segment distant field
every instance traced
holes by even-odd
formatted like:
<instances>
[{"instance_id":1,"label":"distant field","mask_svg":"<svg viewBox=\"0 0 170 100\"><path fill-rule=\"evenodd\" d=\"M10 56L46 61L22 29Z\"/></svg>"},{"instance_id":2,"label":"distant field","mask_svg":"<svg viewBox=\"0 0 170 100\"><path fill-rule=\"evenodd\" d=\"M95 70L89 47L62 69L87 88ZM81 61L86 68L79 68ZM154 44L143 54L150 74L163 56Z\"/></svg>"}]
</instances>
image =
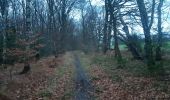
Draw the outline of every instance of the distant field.
<instances>
[{"instance_id":1,"label":"distant field","mask_svg":"<svg viewBox=\"0 0 170 100\"><path fill-rule=\"evenodd\" d=\"M163 49L167 51L168 50L170 50L170 41L163 44ZM119 46L120 50L127 50L127 46L124 44L120 44ZM142 43L142 49L144 47L144 43ZM114 45L112 45L111 48L114 48Z\"/></svg>"},{"instance_id":2,"label":"distant field","mask_svg":"<svg viewBox=\"0 0 170 100\"><path fill-rule=\"evenodd\" d=\"M124 44L120 44L119 46L120 50L126 50L127 48L128 47ZM112 45L111 48L114 48L114 45Z\"/></svg>"}]
</instances>

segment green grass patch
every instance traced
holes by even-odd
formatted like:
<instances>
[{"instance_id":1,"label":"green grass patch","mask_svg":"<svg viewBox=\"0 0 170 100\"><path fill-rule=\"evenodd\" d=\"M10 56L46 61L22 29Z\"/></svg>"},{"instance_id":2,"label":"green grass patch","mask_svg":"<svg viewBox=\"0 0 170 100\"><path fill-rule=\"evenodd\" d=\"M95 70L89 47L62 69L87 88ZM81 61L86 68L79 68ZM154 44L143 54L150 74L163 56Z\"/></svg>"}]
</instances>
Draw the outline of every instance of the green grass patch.
<instances>
[{"instance_id":1,"label":"green grass patch","mask_svg":"<svg viewBox=\"0 0 170 100\"><path fill-rule=\"evenodd\" d=\"M111 77L112 81L121 82L123 81L122 77L119 75L115 73L111 75Z\"/></svg>"},{"instance_id":2,"label":"green grass patch","mask_svg":"<svg viewBox=\"0 0 170 100\"><path fill-rule=\"evenodd\" d=\"M91 66L90 67L91 63L91 56L89 55L87 55L82 52L81 52L77 55L79 55L80 62L82 65L82 66L85 70L87 73L89 71Z\"/></svg>"},{"instance_id":3,"label":"green grass patch","mask_svg":"<svg viewBox=\"0 0 170 100\"><path fill-rule=\"evenodd\" d=\"M115 65L115 61L116 59L112 56L98 55L97 55L93 57L92 62L92 63L100 65L106 67L113 67L111 66Z\"/></svg>"},{"instance_id":4,"label":"green grass patch","mask_svg":"<svg viewBox=\"0 0 170 100\"><path fill-rule=\"evenodd\" d=\"M164 42L163 48L168 49L169 51L170 47L170 42L166 42L165 44Z\"/></svg>"},{"instance_id":5,"label":"green grass patch","mask_svg":"<svg viewBox=\"0 0 170 100\"><path fill-rule=\"evenodd\" d=\"M65 91L63 98L62 96L62 100L70 100L70 98L74 97L74 93L75 95L74 90L70 91L71 90L66 90L66 93Z\"/></svg>"},{"instance_id":6,"label":"green grass patch","mask_svg":"<svg viewBox=\"0 0 170 100\"><path fill-rule=\"evenodd\" d=\"M136 60L130 61L132 60L128 61L127 60L126 68L125 69L129 72L133 74L135 76L140 76L138 77L143 76L148 76L149 71L148 70L146 64L143 63L143 62Z\"/></svg>"},{"instance_id":7,"label":"green grass patch","mask_svg":"<svg viewBox=\"0 0 170 100\"><path fill-rule=\"evenodd\" d=\"M108 73L109 77L114 81L118 82L122 82L122 78L121 77L118 73L119 72L117 68L118 68L117 65L117 60L112 56L101 55L97 55L93 57L92 62L92 63L97 65L103 69L104 69L105 72ZM125 63L124 61L123 63Z\"/></svg>"},{"instance_id":8,"label":"green grass patch","mask_svg":"<svg viewBox=\"0 0 170 100\"><path fill-rule=\"evenodd\" d=\"M65 64L60 67L61 68L56 69L56 72L58 77L62 77L67 71L68 69L73 70L73 69L68 68L71 67Z\"/></svg>"},{"instance_id":9,"label":"green grass patch","mask_svg":"<svg viewBox=\"0 0 170 100\"><path fill-rule=\"evenodd\" d=\"M52 93L50 91L44 90L42 91L38 94L40 97L51 97L52 95Z\"/></svg>"},{"instance_id":10,"label":"green grass patch","mask_svg":"<svg viewBox=\"0 0 170 100\"><path fill-rule=\"evenodd\" d=\"M170 93L169 86L170 85L168 81L167 83L162 81L163 82L159 81L158 81L154 82L154 83L152 87L156 89L158 91L162 91L168 93L166 92Z\"/></svg>"},{"instance_id":11,"label":"green grass patch","mask_svg":"<svg viewBox=\"0 0 170 100\"><path fill-rule=\"evenodd\" d=\"M120 50L127 50L127 46L124 44L120 44L119 47ZM114 48L114 45L112 45L111 48Z\"/></svg>"},{"instance_id":12,"label":"green grass patch","mask_svg":"<svg viewBox=\"0 0 170 100\"><path fill-rule=\"evenodd\" d=\"M114 58L114 56L98 55L97 55L93 57L92 62L94 64L96 64L102 67L102 69L103 69L108 73L110 73L113 80L117 80L117 79L121 81L120 77L116 75L118 73L115 71L119 71L117 61L118 60ZM127 58L123 58L122 62L121 60L121 65L123 65L122 69L126 71L135 76L148 76L148 70L146 64L143 63L143 62L136 60L129 59Z\"/></svg>"}]
</instances>

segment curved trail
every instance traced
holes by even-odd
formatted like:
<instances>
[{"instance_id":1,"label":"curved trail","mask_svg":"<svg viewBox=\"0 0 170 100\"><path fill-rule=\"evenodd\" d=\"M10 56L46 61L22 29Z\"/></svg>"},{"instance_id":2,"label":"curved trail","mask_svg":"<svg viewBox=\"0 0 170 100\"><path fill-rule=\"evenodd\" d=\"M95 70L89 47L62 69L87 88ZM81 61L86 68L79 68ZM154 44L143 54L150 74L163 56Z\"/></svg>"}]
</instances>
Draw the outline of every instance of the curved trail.
<instances>
[{"instance_id":1,"label":"curved trail","mask_svg":"<svg viewBox=\"0 0 170 100\"><path fill-rule=\"evenodd\" d=\"M77 55L75 53L74 57L75 55L75 60L76 72L76 76L75 83L76 81L75 96L75 100L92 100L92 95L91 97L90 92L92 92L93 88L92 90L92 85L90 84L88 76L86 75L84 69L83 69L79 59Z\"/></svg>"}]
</instances>

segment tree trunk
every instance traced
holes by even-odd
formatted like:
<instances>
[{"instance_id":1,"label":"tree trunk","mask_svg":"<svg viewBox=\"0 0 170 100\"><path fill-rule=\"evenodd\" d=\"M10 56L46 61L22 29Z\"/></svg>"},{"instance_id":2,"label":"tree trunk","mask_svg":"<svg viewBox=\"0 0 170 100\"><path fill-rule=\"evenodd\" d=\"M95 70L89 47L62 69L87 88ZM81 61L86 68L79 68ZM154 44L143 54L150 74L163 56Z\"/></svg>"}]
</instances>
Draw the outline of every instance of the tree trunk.
<instances>
[{"instance_id":1,"label":"tree trunk","mask_svg":"<svg viewBox=\"0 0 170 100\"><path fill-rule=\"evenodd\" d=\"M115 52L115 57L121 60L122 58L119 47L117 33L117 29L116 25L117 27L116 23L117 21L115 17L113 16L115 15L112 15L113 17L112 16L113 20L113 27L114 35L115 45L114 43L115 48L114 46Z\"/></svg>"},{"instance_id":2,"label":"tree trunk","mask_svg":"<svg viewBox=\"0 0 170 100\"><path fill-rule=\"evenodd\" d=\"M127 43L126 43L131 53L134 58L134 59L141 60L142 60L142 57L137 49L131 41L132 41L131 35L130 35L128 27L124 21L123 18L120 18L121 24L122 22L124 32L126 33L127 39Z\"/></svg>"},{"instance_id":3,"label":"tree trunk","mask_svg":"<svg viewBox=\"0 0 170 100\"><path fill-rule=\"evenodd\" d=\"M117 12L115 10L115 4L112 5L110 0L109 1L110 14L110 18L113 26L114 38L114 42L115 56L117 58L118 64L121 64L122 59L121 53L119 47L118 39L118 35L117 31L118 33L117 28ZM121 65L119 66L123 67Z\"/></svg>"},{"instance_id":4,"label":"tree trunk","mask_svg":"<svg viewBox=\"0 0 170 100\"><path fill-rule=\"evenodd\" d=\"M25 36L27 42L26 49L25 59L25 63L23 71L26 69L30 69L30 64L29 65L30 56L29 58L30 54L30 45L29 41L32 34L31 25L31 0L26 0L26 29L25 34L26 38ZM29 67L29 68L27 68L27 64Z\"/></svg>"},{"instance_id":5,"label":"tree trunk","mask_svg":"<svg viewBox=\"0 0 170 100\"><path fill-rule=\"evenodd\" d=\"M108 19L109 13L108 9L109 11L108 6L108 0L105 0L105 12L106 10L105 15L105 21L104 30L102 31L104 31L103 44L103 53L105 54L107 52L108 48L107 42L108 38L108 34L107 30L108 26Z\"/></svg>"},{"instance_id":6,"label":"tree trunk","mask_svg":"<svg viewBox=\"0 0 170 100\"><path fill-rule=\"evenodd\" d=\"M3 33L2 31L3 37L3 50L2 54L3 62L3 66L5 69L6 59L7 61L6 54L7 50L6 52L7 47L6 42L7 42L6 39L6 31L7 27L6 29L7 25L6 27L7 23L7 21L6 17L7 19L6 15L7 14L3 15L2 14L3 24L4 22L3 27Z\"/></svg>"},{"instance_id":7,"label":"tree trunk","mask_svg":"<svg viewBox=\"0 0 170 100\"><path fill-rule=\"evenodd\" d=\"M158 61L162 60L162 49L161 51L162 43L162 22L161 17L162 19L162 15L161 12L162 14L161 9L163 5L163 0L159 0L158 11L158 38L156 52L156 60Z\"/></svg>"},{"instance_id":8,"label":"tree trunk","mask_svg":"<svg viewBox=\"0 0 170 100\"><path fill-rule=\"evenodd\" d=\"M8 1L6 0L4 0L0 2L1 4L0 5L1 9L0 7L1 11L2 19L2 26L3 32L2 30L3 42L2 54L2 58L3 62L2 60L3 64L3 67L6 68L5 64L7 63L6 60L8 59L6 57L7 53L6 55L7 51L6 48L7 50L7 43L6 45L7 40L7 36L6 38L7 32L6 33L7 29L8 23L7 24L8 16Z\"/></svg>"},{"instance_id":9,"label":"tree trunk","mask_svg":"<svg viewBox=\"0 0 170 100\"><path fill-rule=\"evenodd\" d=\"M144 1L145 0L137 0L137 3L139 10L142 24L145 37L145 48L144 46L145 52L145 56L147 63L148 66L150 66L154 65L155 61L154 63L153 54L153 49L151 37L150 32L149 26L148 17L145 6Z\"/></svg>"}]
</instances>

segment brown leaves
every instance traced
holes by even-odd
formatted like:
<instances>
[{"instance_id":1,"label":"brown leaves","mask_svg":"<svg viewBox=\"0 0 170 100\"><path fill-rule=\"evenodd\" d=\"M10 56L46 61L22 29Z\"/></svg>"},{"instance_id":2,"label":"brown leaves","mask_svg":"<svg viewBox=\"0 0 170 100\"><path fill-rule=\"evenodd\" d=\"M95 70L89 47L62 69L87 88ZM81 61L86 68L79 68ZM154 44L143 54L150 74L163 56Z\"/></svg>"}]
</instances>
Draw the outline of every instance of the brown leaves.
<instances>
[{"instance_id":1,"label":"brown leaves","mask_svg":"<svg viewBox=\"0 0 170 100\"><path fill-rule=\"evenodd\" d=\"M53 98L59 97L57 98L62 98L66 89L66 85L70 84L72 82L70 82L72 74L70 68L73 68L69 66L66 66L69 68L65 69L64 76L59 76L60 72L61 71L63 70L61 64L62 66L64 58L62 57L57 58L57 59L54 57L48 57L46 58L40 59L40 61L36 62L31 62L31 72L27 74L23 75L16 75L17 72L19 72L19 69L22 69L24 65L22 64L15 64L15 66L13 66L15 74L14 76L13 74L13 80L2 86L4 87L8 87L3 90L5 90L4 93L8 96L12 98L12 100L37 100L47 98L50 100L57 100L55 99L50 99L52 95ZM0 79L2 79L2 81L6 81L8 78L9 77L8 74L3 74L5 73L0 72ZM55 90L55 92L51 91L49 91L50 86L52 86L51 82L56 85L57 85L57 89L56 87L50 87ZM55 66L55 68L49 68L49 64L51 64ZM57 80L57 82L55 81L52 80ZM43 97L44 95L45 94L45 97ZM43 96L41 95L42 93L43 95ZM45 90L45 93L44 92Z\"/></svg>"},{"instance_id":2,"label":"brown leaves","mask_svg":"<svg viewBox=\"0 0 170 100\"><path fill-rule=\"evenodd\" d=\"M7 49L7 54L10 56L20 56L24 55L25 52L22 50L18 48L14 48L12 49Z\"/></svg>"},{"instance_id":3,"label":"brown leaves","mask_svg":"<svg viewBox=\"0 0 170 100\"><path fill-rule=\"evenodd\" d=\"M91 68L91 72L92 80L93 83L96 88L95 96L98 97L99 100L143 100L158 99L156 100L162 99L166 99L170 97L170 95L167 94L161 91L156 90L153 86L154 82L155 82L154 80L150 78L138 77L128 76L126 72L125 71L121 71L121 73L116 73L121 75L118 76L121 76L122 80L121 82L115 81L114 81L109 77L109 73L105 73L105 71L101 69L101 67L93 65ZM120 71L120 70L115 69L115 70Z\"/></svg>"},{"instance_id":4,"label":"brown leaves","mask_svg":"<svg viewBox=\"0 0 170 100\"><path fill-rule=\"evenodd\" d=\"M96 66L92 68L92 72L90 73L94 73L92 75L92 77L99 78L98 80L93 80L94 85L97 87L98 87L98 89L102 92L96 92L95 96L96 95L100 100L125 100L125 99L127 96L127 92L122 89L120 85L121 84L116 83L112 83L112 82L111 78L110 80L107 74L98 67Z\"/></svg>"},{"instance_id":5,"label":"brown leaves","mask_svg":"<svg viewBox=\"0 0 170 100\"><path fill-rule=\"evenodd\" d=\"M13 77L13 81L9 83L7 87L7 91L5 93L9 96L14 100L45 100L43 99L52 100L58 100L64 97L65 97L65 92L72 89L70 88L72 88L70 84L73 83L71 80L73 71L71 66L65 66L68 68L63 68L63 60L66 58L61 57L57 58L57 59L53 57L49 57L42 59L36 63L35 62L31 64L31 73L19 76L15 76ZM17 69L14 70L18 70L19 68L23 66L23 65L16 64L17 67L13 67ZM49 64L56 66L55 68L49 68ZM63 74L62 75L60 71L62 71Z\"/></svg>"}]
</instances>

